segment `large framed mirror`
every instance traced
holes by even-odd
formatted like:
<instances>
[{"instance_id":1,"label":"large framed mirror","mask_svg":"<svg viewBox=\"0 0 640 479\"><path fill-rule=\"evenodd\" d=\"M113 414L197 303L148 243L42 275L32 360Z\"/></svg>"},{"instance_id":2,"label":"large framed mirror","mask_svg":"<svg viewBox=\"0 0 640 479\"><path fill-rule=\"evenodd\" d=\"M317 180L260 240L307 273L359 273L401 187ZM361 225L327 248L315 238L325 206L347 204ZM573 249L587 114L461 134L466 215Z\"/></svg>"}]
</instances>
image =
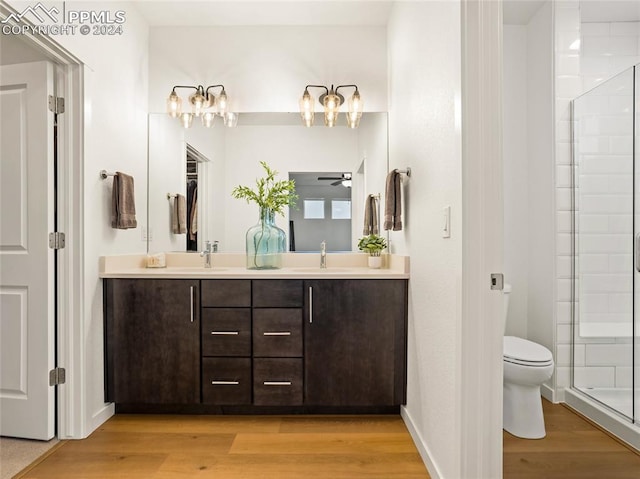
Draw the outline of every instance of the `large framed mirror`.
<instances>
[{"instance_id":1,"label":"large framed mirror","mask_svg":"<svg viewBox=\"0 0 640 479\"><path fill-rule=\"evenodd\" d=\"M209 129L195 123L190 129L183 128L179 122L165 114L149 114L148 199L147 252L202 251L205 240L216 241L219 252L244 252L246 231L259 220L257 206L232 197L231 192L236 185L254 186L255 179L264 175L259 162L264 161L279 173L278 177L298 179L300 186L316 180L320 188L332 188L325 194L315 195L326 200L330 212L326 216L336 216L336 220L343 227L350 215L348 233L341 232L341 241L332 241L337 236L318 221L304 221L297 216L302 211L300 206L275 220L295 242L290 249L301 252L318 251L322 240L327 240L327 251L356 251L357 239L362 236L365 200L368 194L381 195L382 206L385 179L388 171L387 113L364 113L359 128L314 126L310 128L302 127L298 113L240 113L236 128L226 128L221 123ZM185 196L187 205L196 205L188 214L188 226L195 225L195 232L176 233L171 218L177 194ZM342 175L351 175L351 184L342 181ZM195 182L197 186L195 197L189 193ZM316 178L340 178L340 184L331 185L339 179L321 180ZM291 235L291 220L295 226Z\"/></svg>"}]
</instances>

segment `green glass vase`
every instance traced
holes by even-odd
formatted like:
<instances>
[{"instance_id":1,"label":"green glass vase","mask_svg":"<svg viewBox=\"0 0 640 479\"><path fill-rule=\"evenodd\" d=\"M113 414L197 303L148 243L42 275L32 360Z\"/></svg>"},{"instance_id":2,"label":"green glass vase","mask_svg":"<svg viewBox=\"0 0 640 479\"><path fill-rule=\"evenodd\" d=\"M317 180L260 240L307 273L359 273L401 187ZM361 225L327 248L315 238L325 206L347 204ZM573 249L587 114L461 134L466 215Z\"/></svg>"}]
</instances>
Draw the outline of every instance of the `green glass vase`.
<instances>
[{"instance_id":1,"label":"green glass vase","mask_svg":"<svg viewBox=\"0 0 640 479\"><path fill-rule=\"evenodd\" d=\"M247 269L278 269L282 267L282 255L286 250L286 236L284 231L275 224L275 214L272 210L265 208L260 208L259 222L248 230L246 234L246 253Z\"/></svg>"}]
</instances>

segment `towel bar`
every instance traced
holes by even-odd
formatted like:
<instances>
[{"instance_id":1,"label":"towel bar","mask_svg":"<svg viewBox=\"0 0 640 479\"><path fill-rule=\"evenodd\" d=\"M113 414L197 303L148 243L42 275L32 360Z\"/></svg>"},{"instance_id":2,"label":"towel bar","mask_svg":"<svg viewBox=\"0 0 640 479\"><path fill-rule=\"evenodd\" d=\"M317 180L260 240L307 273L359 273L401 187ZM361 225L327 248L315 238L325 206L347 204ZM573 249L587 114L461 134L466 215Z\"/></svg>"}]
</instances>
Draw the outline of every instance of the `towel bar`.
<instances>
[{"instance_id":1,"label":"towel bar","mask_svg":"<svg viewBox=\"0 0 640 479\"><path fill-rule=\"evenodd\" d=\"M100 178L104 180L105 179L110 176L115 176L115 173L110 173L103 169L99 172L100 176Z\"/></svg>"},{"instance_id":2,"label":"towel bar","mask_svg":"<svg viewBox=\"0 0 640 479\"><path fill-rule=\"evenodd\" d=\"M411 167L406 167L406 169L404 170L397 170L398 173L402 174L406 174L407 177L410 177L411 175Z\"/></svg>"},{"instance_id":3,"label":"towel bar","mask_svg":"<svg viewBox=\"0 0 640 479\"><path fill-rule=\"evenodd\" d=\"M167 193L167 197L168 201L169 199L177 197L179 195L175 194Z\"/></svg>"}]
</instances>

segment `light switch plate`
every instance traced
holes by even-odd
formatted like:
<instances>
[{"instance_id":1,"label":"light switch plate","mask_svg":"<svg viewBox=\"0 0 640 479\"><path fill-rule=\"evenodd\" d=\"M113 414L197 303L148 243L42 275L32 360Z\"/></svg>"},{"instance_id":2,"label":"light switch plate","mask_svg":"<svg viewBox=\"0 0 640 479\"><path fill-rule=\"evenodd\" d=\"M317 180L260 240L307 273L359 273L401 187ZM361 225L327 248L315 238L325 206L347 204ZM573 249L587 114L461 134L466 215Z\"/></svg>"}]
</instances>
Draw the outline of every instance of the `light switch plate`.
<instances>
[{"instance_id":1,"label":"light switch plate","mask_svg":"<svg viewBox=\"0 0 640 479\"><path fill-rule=\"evenodd\" d=\"M451 209L450 205L443 208L442 229L442 238L449 238L451 235L450 226L451 228Z\"/></svg>"}]
</instances>

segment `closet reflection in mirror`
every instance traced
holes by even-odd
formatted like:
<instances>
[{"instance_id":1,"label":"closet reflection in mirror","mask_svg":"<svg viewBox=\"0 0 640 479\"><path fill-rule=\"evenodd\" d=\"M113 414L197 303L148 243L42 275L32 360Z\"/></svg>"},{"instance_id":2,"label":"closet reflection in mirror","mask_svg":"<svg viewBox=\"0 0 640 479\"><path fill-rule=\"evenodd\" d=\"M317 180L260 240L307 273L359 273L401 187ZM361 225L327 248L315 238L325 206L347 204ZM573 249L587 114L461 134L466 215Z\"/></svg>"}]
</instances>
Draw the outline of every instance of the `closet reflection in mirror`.
<instances>
[{"instance_id":1,"label":"closet reflection in mirror","mask_svg":"<svg viewBox=\"0 0 640 479\"><path fill-rule=\"evenodd\" d=\"M258 221L259 211L257 205L233 198L230 192L238 185L254 187L256 179L265 175L259 163L264 161L279 173L278 178L287 179L289 175L309 173L313 176L340 177L344 173L352 173L352 188L337 184L333 189L344 192L340 199L351 200L349 233L339 243L333 241L333 233L315 224L312 231L306 231L304 221L299 221L288 211L276 218L277 225L288 233L290 220L294 221L295 251L302 251L302 238L309 237L308 251L318 251L322 240L326 240L329 251L356 251L357 239L362 235L364 203L366 195L384 193L384 182L388 170L387 153L387 113L365 113L357 130L339 126L332 128L306 128L300 124L300 116L296 113L241 113L236 128L226 128L220 124L208 129L197 123L185 130L175 119L159 113L149 115L148 199L147 251L152 252L187 251L187 234L174 233L172 227L173 199L167 199L167 194L181 194L188 198L187 144L200 155L197 164L196 233L190 245L191 251L202 251L205 241L218 241L218 252L244 252L246 231ZM345 211L346 204L336 202L334 206ZM319 180L329 185L337 180ZM327 211L331 212L331 201Z\"/></svg>"}]
</instances>

